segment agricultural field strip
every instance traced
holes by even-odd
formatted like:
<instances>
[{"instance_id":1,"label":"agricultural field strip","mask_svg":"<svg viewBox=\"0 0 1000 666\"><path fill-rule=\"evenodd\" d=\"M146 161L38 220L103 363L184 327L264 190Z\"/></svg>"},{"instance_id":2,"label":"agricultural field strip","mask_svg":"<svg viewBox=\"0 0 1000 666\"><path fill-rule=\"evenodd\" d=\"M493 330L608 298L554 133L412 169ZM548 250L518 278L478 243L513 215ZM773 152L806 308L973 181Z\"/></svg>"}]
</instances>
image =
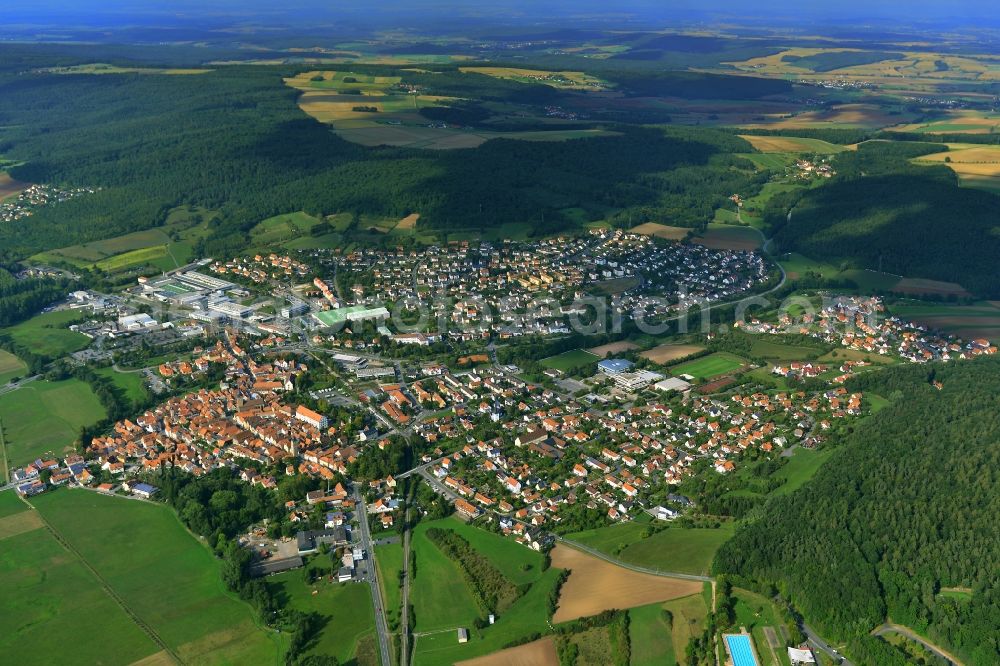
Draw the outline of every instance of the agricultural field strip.
<instances>
[{"instance_id":1,"label":"agricultural field strip","mask_svg":"<svg viewBox=\"0 0 1000 666\"><path fill-rule=\"evenodd\" d=\"M100 584L103 590L150 639L176 663L183 663L179 656L167 645L154 629L145 622L112 587L102 575L86 560L80 552L67 541L35 507L27 502L38 515L43 525L59 544L82 564Z\"/></svg>"}]
</instances>

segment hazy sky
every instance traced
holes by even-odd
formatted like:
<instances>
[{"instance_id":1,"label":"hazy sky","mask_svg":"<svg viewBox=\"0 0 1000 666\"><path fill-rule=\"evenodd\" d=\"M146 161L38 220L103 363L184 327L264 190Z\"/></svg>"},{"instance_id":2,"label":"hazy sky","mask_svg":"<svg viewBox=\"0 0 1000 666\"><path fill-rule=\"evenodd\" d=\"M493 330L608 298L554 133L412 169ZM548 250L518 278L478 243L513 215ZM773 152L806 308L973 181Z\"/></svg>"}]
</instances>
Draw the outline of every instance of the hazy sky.
<instances>
[{"instance_id":1,"label":"hazy sky","mask_svg":"<svg viewBox=\"0 0 1000 666\"><path fill-rule=\"evenodd\" d=\"M585 17L608 16L610 21L647 24L651 27L664 27L673 23L741 18L750 21L780 20L782 24L821 25L826 22L872 24L887 28L901 24L984 27L1000 25L996 0L576 0L167 0L35 0L5 3L4 22L55 26L85 23L155 23L156 16L165 21L201 22L270 20L278 17L287 24L338 21L406 27L407 22L426 24L439 20L452 22L457 18L530 24L551 24L574 17L582 21Z\"/></svg>"}]
</instances>

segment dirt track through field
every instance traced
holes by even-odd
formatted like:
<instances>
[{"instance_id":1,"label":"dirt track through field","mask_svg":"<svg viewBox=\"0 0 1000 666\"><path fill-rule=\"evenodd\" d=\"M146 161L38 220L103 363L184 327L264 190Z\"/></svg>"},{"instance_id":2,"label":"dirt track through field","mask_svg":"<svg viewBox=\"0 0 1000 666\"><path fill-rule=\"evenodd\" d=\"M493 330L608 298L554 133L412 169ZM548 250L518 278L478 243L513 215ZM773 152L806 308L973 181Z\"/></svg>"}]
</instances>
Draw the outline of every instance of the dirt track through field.
<instances>
[{"instance_id":1,"label":"dirt track through field","mask_svg":"<svg viewBox=\"0 0 1000 666\"><path fill-rule=\"evenodd\" d=\"M551 553L553 566L572 570L571 575L561 588L558 607L552 621L557 623L594 615L609 609L626 609L664 601L697 593L702 590L702 582L677 579L636 572L610 563L575 549L559 544Z\"/></svg>"},{"instance_id":2,"label":"dirt track through field","mask_svg":"<svg viewBox=\"0 0 1000 666\"><path fill-rule=\"evenodd\" d=\"M559 666L559 660L553 637L547 637L533 642L499 651L485 656L463 661L456 662L456 666Z\"/></svg>"}]
</instances>

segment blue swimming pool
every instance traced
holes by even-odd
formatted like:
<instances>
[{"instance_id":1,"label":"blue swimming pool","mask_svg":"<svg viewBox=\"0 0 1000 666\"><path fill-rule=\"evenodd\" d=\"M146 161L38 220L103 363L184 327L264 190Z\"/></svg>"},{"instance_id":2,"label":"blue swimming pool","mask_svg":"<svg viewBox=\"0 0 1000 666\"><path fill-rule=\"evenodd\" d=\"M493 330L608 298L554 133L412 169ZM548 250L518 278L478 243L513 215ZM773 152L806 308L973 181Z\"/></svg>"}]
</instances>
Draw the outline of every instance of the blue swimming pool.
<instances>
[{"instance_id":1,"label":"blue swimming pool","mask_svg":"<svg viewBox=\"0 0 1000 666\"><path fill-rule=\"evenodd\" d=\"M724 636L735 666L758 666L751 644L749 636L738 634Z\"/></svg>"}]
</instances>

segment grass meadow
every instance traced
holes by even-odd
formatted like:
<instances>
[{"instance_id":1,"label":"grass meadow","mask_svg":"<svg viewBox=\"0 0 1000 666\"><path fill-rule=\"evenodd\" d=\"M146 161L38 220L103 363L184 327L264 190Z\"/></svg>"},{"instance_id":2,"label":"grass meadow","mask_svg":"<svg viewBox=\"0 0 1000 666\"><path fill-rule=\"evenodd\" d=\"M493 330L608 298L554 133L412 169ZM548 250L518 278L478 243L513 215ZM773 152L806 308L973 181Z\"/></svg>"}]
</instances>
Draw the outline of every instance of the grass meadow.
<instances>
[{"instance_id":1,"label":"grass meadow","mask_svg":"<svg viewBox=\"0 0 1000 666\"><path fill-rule=\"evenodd\" d=\"M378 574L387 616L390 623L399 620L401 616L401 602L402 590L400 584L400 575L403 565L403 550L402 543L376 545L374 549L374 556L378 570Z\"/></svg>"},{"instance_id":2,"label":"grass meadow","mask_svg":"<svg viewBox=\"0 0 1000 666\"><path fill-rule=\"evenodd\" d=\"M82 319L81 313L73 310L60 310L40 314L0 331L8 336L15 342L27 347L37 354L57 357L85 348L91 339L81 333L68 330L68 326Z\"/></svg>"},{"instance_id":3,"label":"grass meadow","mask_svg":"<svg viewBox=\"0 0 1000 666\"><path fill-rule=\"evenodd\" d=\"M15 663L26 666L56 663L71 665L100 664L124 666L159 652L159 648L103 589L101 583L75 556L70 553L42 526L0 540L0 586L3 590L3 602L0 606L0 652ZM0 493L0 515L14 508L9 506L8 497L21 504L13 492Z\"/></svg>"},{"instance_id":4,"label":"grass meadow","mask_svg":"<svg viewBox=\"0 0 1000 666\"><path fill-rule=\"evenodd\" d=\"M125 393L126 397L135 404L145 399L149 394L145 384L144 375L140 373L131 373L119 372L110 366L106 368L100 368L95 370L96 374L106 377Z\"/></svg>"},{"instance_id":5,"label":"grass meadow","mask_svg":"<svg viewBox=\"0 0 1000 666\"><path fill-rule=\"evenodd\" d=\"M728 525L712 529L670 527L646 536L650 528L649 523L634 521L568 534L566 538L611 555L629 563L665 571L694 574L706 574L717 549L732 536L734 528Z\"/></svg>"},{"instance_id":6,"label":"grass meadow","mask_svg":"<svg viewBox=\"0 0 1000 666\"><path fill-rule=\"evenodd\" d=\"M84 490L62 489L33 498L32 502L52 526L141 620L150 626L172 650L188 663L277 663L284 649L278 636L257 626L250 607L225 590L220 574L220 564L210 551L185 529L171 509L164 505L107 496ZM98 632L106 639L109 634L106 629Z\"/></svg>"},{"instance_id":7,"label":"grass meadow","mask_svg":"<svg viewBox=\"0 0 1000 666\"><path fill-rule=\"evenodd\" d=\"M94 424L105 416L105 411L87 383L74 379L55 382L40 380L34 381L12 392L0 396L0 422L3 426L9 465L13 467L24 465L49 452L59 454L74 444L81 426Z\"/></svg>"},{"instance_id":8,"label":"grass meadow","mask_svg":"<svg viewBox=\"0 0 1000 666\"><path fill-rule=\"evenodd\" d=\"M587 364L594 363L602 359L598 356L585 350L580 349L572 350L541 360L540 363L546 367L556 369L564 372L576 367Z\"/></svg>"},{"instance_id":9,"label":"grass meadow","mask_svg":"<svg viewBox=\"0 0 1000 666\"><path fill-rule=\"evenodd\" d=\"M732 372L744 366L746 362L738 356L725 352L718 352L672 367L671 371L676 375L689 375L699 379L708 379Z\"/></svg>"},{"instance_id":10,"label":"grass meadow","mask_svg":"<svg viewBox=\"0 0 1000 666\"><path fill-rule=\"evenodd\" d=\"M504 537L463 523L455 517L419 524L412 535L411 547L416 554L416 570L410 589L415 621L414 664L443 664L485 655L501 649L511 642L532 634L546 631L549 622L547 599L560 573L554 567L542 572L542 556ZM530 584L526 593L505 613L498 616L494 625L477 630L472 623L481 613L456 564L442 554L426 536L426 530L432 527L455 530L515 584ZM459 626L469 629L470 639L467 644L457 644L455 631Z\"/></svg>"}]
</instances>

